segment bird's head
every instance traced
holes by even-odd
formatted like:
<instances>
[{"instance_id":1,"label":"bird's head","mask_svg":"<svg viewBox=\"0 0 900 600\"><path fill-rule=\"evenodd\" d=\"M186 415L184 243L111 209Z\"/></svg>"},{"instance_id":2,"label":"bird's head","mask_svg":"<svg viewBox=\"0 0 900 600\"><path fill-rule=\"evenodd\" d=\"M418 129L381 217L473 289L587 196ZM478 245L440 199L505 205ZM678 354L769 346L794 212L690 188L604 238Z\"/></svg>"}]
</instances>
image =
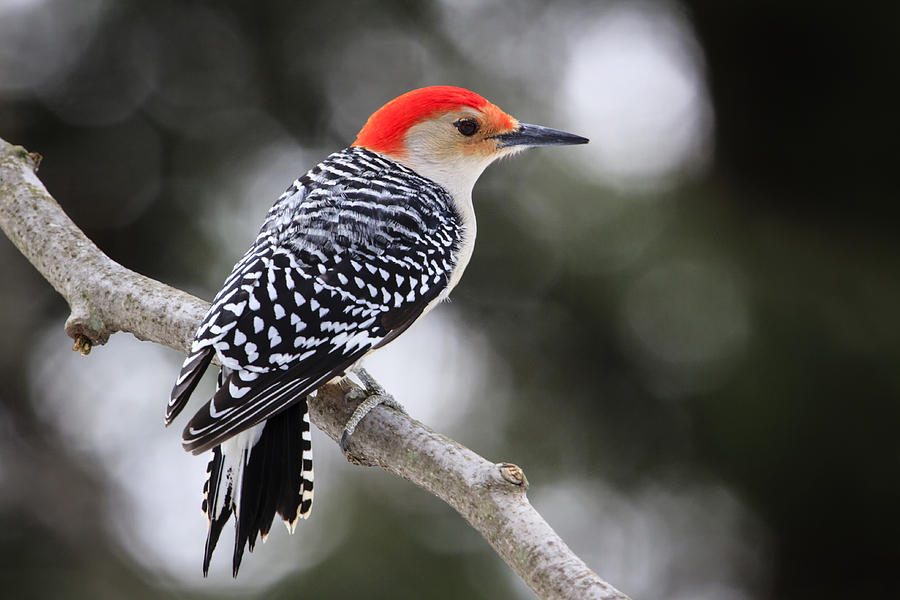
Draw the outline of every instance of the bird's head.
<instances>
[{"instance_id":1,"label":"bird's head","mask_svg":"<svg viewBox=\"0 0 900 600\"><path fill-rule=\"evenodd\" d=\"M449 86L433 86L410 91L389 102L372 114L360 132L354 144L385 155L411 168L419 174L441 184L457 198L468 198L475 182L486 167L495 160L532 146L582 144L589 142L586 138L549 128L521 123L481 96L466 89Z\"/></svg>"}]
</instances>

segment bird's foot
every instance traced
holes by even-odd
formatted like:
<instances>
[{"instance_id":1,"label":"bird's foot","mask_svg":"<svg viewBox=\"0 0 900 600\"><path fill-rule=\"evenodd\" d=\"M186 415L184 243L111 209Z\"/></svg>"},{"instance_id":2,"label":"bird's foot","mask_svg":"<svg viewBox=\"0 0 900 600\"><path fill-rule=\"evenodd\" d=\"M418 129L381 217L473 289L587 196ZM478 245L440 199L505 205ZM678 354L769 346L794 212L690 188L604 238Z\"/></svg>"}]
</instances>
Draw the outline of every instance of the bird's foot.
<instances>
[{"instance_id":1,"label":"bird's foot","mask_svg":"<svg viewBox=\"0 0 900 600\"><path fill-rule=\"evenodd\" d=\"M359 404L345 425L340 444L341 449L345 452L348 439L354 432L357 425L369 412L377 406L383 404L406 414L404 407L395 400L392 395L388 394L380 384L364 369L357 369L352 372L359 380L365 390L365 400ZM361 393L355 388L347 394L346 399L357 399Z\"/></svg>"}]
</instances>

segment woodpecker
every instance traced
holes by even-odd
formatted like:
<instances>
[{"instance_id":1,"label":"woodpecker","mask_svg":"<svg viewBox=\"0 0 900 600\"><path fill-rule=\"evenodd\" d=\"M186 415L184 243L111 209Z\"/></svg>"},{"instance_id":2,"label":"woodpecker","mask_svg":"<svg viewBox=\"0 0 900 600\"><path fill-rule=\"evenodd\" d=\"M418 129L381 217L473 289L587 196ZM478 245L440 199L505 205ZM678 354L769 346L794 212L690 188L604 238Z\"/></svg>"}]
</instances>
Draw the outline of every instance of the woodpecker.
<instances>
[{"instance_id":1,"label":"woodpecker","mask_svg":"<svg viewBox=\"0 0 900 600\"><path fill-rule=\"evenodd\" d=\"M372 114L350 147L332 154L290 185L269 210L254 242L235 266L198 329L168 402L165 420L168 426L184 407L214 356L221 365L216 393L183 429L183 448L196 454L212 451L202 507L209 524L203 563L204 577L224 524L234 515L236 529L232 573L236 577L246 545L252 553L258 535L265 541L277 512L292 533L299 519L308 517L313 501L313 466L307 396L329 381L356 373L370 395L345 428L345 438L372 406L390 399L358 364L366 354L387 344L448 296L460 279L474 248L476 225L471 193L477 178L491 162L529 147L588 143L586 138L549 128L521 123L476 93L456 86L435 86L413 90L389 102Z\"/></svg>"}]
</instances>

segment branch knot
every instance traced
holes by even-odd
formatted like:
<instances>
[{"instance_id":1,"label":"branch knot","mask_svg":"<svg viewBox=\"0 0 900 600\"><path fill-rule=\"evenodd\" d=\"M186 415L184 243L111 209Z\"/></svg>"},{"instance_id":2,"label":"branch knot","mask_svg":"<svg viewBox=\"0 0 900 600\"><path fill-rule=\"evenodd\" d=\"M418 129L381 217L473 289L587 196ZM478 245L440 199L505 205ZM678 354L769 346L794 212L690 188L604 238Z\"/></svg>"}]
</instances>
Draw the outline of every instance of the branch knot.
<instances>
[{"instance_id":1,"label":"branch knot","mask_svg":"<svg viewBox=\"0 0 900 600\"><path fill-rule=\"evenodd\" d=\"M498 466L500 475L506 482L526 490L529 484L523 470L518 466L512 463L499 463Z\"/></svg>"}]
</instances>

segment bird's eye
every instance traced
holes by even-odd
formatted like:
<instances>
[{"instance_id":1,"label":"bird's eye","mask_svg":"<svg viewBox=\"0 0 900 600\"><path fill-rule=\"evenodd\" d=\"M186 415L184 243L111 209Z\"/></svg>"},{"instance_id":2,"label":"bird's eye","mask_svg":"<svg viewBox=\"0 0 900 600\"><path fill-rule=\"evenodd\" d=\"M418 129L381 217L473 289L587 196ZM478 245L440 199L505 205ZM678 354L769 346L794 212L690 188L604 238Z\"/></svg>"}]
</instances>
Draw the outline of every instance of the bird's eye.
<instances>
[{"instance_id":1,"label":"bird's eye","mask_svg":"<svg viewBox=\"0 0 900 600\"><path fill-rule=\"evenodd\" d=\"M453 124L459 131L463 135L469 137L473 135L478 131L479 127L478 122L473 119L460 119Z\"/></svg>"}]
</instances>

